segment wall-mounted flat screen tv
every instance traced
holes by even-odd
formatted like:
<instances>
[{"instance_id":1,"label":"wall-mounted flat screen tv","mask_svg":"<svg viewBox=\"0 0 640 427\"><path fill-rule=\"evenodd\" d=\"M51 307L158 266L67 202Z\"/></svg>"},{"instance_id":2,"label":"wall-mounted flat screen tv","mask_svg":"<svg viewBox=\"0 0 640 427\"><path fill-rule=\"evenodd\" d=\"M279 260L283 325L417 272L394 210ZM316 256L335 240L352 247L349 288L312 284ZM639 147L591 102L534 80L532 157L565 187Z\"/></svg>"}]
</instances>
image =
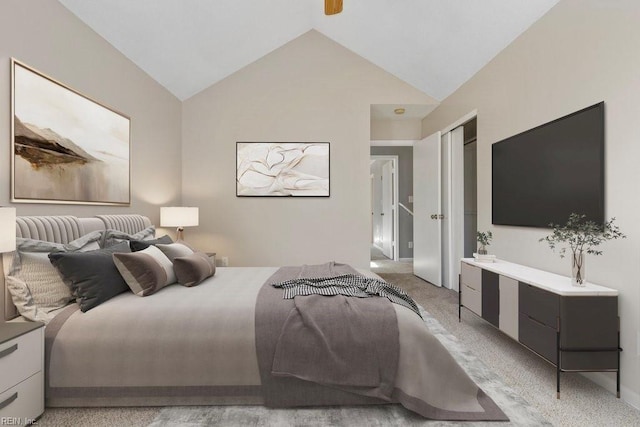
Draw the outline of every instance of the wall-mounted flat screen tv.
<instances>
[{"instance_id":1,"label":"wall-mounted flat screen tv","mask_svg":"<svg viewBox=\"0 0 640 427\"><path fill-rule=\"evenodd\" d=\"M564 224L571 213L585 214L587 218L599 224L604 222L604 101L597 104L503 140L492 145L492 224L549 228L549 223Z\"/></svg>"}]
</instances>

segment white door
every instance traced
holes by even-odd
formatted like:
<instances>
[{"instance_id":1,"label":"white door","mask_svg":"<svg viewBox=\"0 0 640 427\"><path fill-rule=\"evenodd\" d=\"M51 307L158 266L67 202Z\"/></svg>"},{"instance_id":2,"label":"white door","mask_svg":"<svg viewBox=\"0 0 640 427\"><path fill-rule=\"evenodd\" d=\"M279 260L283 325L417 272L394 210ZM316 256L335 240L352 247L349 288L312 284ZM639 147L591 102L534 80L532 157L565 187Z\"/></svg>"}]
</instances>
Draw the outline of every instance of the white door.
<instances>
[{"instance_id":1,"label":"white door","mask_svg":"<svg viewBox=\"0 0 640 427\"><path fill-rule=\"evenodd\" d=\"M373 245L375 241L374 234L374 202L375 198L374 185L374 174L370 174L370 188L371 204L370 209L371 207L371 239L370 243Z\"/></svg>"},{"instance_id":2,"label":"white door","mask_svg":"<svg viewBox=\"0 0 640 427\"><path fill-rule=\"evenodd\" d=\"M394 229L394 215L393 206L394 202L393 197L393 161L388 161L383 164L382 169L382 230L383 232L382 247L383 254L390 259L394 259Z\"/></svg>"},{"instance_id":3,"label":"white door","mask_svg":"<svg viewBox=\"0 0 640 427\"><path fill-rule=\"evenodd\" d=\"M464 206L463 199L464 193L463 164L464 134L463 125L449 132L442 134L442 158L442 213L444 217L441 222L442 236L442 286L458 291L458 276L460 272L460 260L464 255L463 237L463 210Z\"/></svg>"},{"instance_id":4,"label":"white door","mask_svg":"<svg viewBox=\"0 0 640 427\"><path fill-rule=\"evenodd\" d=\"M449 187L450 195L450 219L449 223L450 229L449 235L450 241L450 251L448 267L450 281L444 286L457 291L458 289L458 276L460 273L460 259L464 257L464 130L463 125L451 131L450 162L450 183Z\"/></svg>"},{"instance_id":5,"label":"white door","mask_svg":"<svg viewBox=\"0 0 640 427\"><path fill-rule=\"evenodd\" d=\"M413 154L414 204L414 274L419 277L437 286L442 286L441 228L440 222L441 208L441 136L440 131L414 144Z\"/></svg>"}]
</instances>

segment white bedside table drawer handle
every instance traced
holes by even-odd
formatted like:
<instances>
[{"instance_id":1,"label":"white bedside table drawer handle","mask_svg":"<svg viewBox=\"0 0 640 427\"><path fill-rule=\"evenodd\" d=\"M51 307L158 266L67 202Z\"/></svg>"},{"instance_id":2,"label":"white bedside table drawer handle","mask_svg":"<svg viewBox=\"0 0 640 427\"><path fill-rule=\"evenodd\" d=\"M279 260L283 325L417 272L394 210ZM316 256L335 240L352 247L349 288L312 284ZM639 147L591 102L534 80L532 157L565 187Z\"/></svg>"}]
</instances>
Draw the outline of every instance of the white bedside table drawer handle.
<instances>
[{"instance_id":1,"label":"white bedside table drawer handle","mask_svg":"<svg viewBox=\"0 0 640 427\"><path fill-rule=\"evenodd\" d=\"M8 406L9 405L18 398L18 392L15 392L15 393L3 402L0 402L0 410Z\"/></svg>"},{"instance_id":2,"label":"white bedside table drawer handle","mask_svg":"<svg viewBox=\"0 0 640 427\"><path fill-rule=\"evenodd\" d=\"M18 345L17 343L12 346L0 352L0 359L14 352L18 349Z\"/></svg>"}]
</instances>

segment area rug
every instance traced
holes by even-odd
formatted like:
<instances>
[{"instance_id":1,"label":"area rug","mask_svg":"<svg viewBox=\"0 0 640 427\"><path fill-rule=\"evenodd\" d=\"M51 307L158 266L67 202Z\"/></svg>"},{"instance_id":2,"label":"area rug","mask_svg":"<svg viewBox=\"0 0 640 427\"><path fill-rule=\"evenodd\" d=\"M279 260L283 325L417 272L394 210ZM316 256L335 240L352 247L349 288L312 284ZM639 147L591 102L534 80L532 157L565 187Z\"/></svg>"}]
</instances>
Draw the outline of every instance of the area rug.
<instances>
[{"instance_id":1,"label":"area rug","mask_svg":"<svg viewBox=\"0 0 640 427\"><path fill-rule=\"evenodd\" d=\"M302 426L309 427L332 426L346 427L359 426L452 426L456 425L475 426L552 426L549 422L534 408L501 381L499 377L471 353L430 314L420 307L425 322L432 332L443 344L472 378L500 407L510 419L510 422L459 422L427 420L396 404L373 406L305 408L301 409L272 409L261 406L202 406L164 407L150 425L150 427L249 426Z\"/></svg>"}]
</instances>

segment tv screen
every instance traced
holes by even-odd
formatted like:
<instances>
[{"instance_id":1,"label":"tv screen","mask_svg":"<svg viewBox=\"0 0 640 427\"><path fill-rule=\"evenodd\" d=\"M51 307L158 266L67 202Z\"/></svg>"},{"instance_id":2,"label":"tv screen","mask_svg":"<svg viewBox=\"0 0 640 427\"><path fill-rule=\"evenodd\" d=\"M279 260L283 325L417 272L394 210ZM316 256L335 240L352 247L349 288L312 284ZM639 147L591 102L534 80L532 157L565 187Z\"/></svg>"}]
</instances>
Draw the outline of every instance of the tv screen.
<instances>
[{"instance_id":1,"label":"tv screen","mask_svg":"<svg viewBox=\"0 0 640 427\"><path fill-rule=\"evenodd\" d=\"M549 223L564 224L571 213L585 214L588 219L600 224L604 223L604 101L592 106L493 144L492 149L492 223L498 225L549 227Z\"/></svg>"}]
</instances>

